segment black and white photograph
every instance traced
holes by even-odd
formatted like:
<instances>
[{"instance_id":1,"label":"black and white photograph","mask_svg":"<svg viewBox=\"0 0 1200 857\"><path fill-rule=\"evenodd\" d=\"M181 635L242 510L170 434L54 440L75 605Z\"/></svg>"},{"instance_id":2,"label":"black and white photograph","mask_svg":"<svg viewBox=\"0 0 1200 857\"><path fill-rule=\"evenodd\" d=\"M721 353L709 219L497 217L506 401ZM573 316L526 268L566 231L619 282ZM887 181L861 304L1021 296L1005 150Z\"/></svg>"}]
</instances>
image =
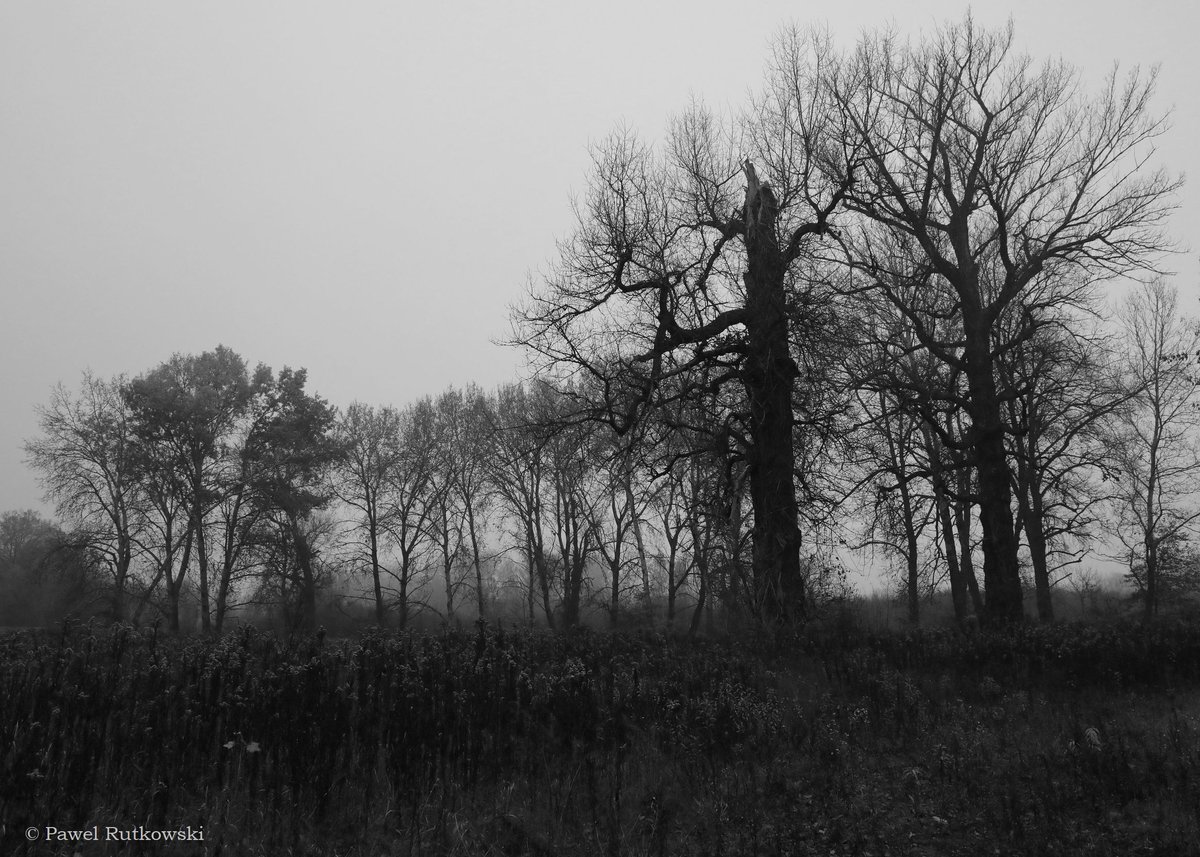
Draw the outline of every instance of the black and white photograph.
<instances>
[{"instance_id":1,"label":"black and white photograph","mask_svg":"<svg viewBox=\"0 0 1200 857\"><path fill-rule=\"evenodd\" d=\"M1200 855L1200 240L1200 9L1192 0L909 2L407 0L0 0L0 856L37 857L1133 857Z\"/></svg>"}]
</instances>

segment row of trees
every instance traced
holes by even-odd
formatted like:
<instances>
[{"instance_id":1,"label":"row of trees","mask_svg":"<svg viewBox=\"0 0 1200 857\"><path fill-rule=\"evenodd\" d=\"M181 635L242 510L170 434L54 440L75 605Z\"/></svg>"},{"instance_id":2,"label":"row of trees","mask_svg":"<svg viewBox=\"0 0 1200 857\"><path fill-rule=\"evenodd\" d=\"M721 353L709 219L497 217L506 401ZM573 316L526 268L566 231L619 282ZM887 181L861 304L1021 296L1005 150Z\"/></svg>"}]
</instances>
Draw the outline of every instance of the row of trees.
<instances>
[{"instance_id":1,"label":"row of trees","mask_svg":"<svg viewBox=\"0 0 1200 857\"><path fill-rule=\"evenodd\" d=\"M174 631L195 611L200 629L219 633L238 607L272 604L293 625L313 625L322 589L369 601L376 623L404 626L419 611L436 609L446 621L494 615L500 597L550 624L577 625L590 607L600 607L614 626L633 600L645 607L661 596L669 624L690 604L693 630L717 600L732 605L745 585L743 550L750 522L742 507L742 468L712 455L691 455L685 465L654 470L664 462L637 457L596 424L579 419L571 392L545 384L509 385L489 395L472 386L398 408L353 403L341 413L305 390L305 372L259 367L251 374L241 356L222 347L199 355L179 355L139 378L102 380L86 374L78 392L59 387L41 413L41 436L27 444L29 458L71 530L68 540L100 569L110 616L138 621L160 612Z\"/></svg>"},{"instance_id":2,"label":"row of trees","mask_svg":"<svg viewBox=\"0 0 1200 857\"><path fill-rule=\"evenodd\" d=\"M1200 471L1195 404L1198 333L1153 265L1170 246L1163 229L1179 181L1147 166L1166 121L1150 109L1154 75L1112 73L1096 96L1082 96L1077 72L1056 61L1039 65L1014 51L1012 30L982 31L969 17L914 44L877 32L841 53L822 34L790 32L775 42L765 88L741 115L722 119L696 104L674 120L663 146L650 147L625 130L596 147L594 170L556 267L514 312L514 340L532 353L541 381L495 391L454 390L400 409L354 404L341 413L305 389L304 371L255 369L227 349L176 358L135 379L86 379L79 393L57 390L27 451L63 517L109 572L114 615L139 617L151 605L178 627L183 600L194 595L202 629L219 631L239 603L276 602L297 622L313 622L321 585L357 579L378 623L405 623L419 609L488 616L505 585L518 592L527 615L572 626L592 604L616 620L632 598L662 598L671 622L686 599L692 627L719 608L778 624L802 619L823 570L868 549L893 567L915 622L925 594L948 585L958 618L1019 619L1030 587L1042 619L1053 618L1052 588L1092 549L1124 562L1150 613L1197 565L1189 540L1200 513L1190 489ZM1112 320L1100 284L1130 275L1146 275Z\"/></svg>"},{"instance_id":3,"label":"row of trees","mask_svg":"<svg viewBox=\"0 0 1200 857\"><path fill-rule=\"evenodd\" d=\"M41 415L42 436L27 443L27 454L64 521L71 522L75 543L89 550L107 572L111 618L138 620L151 601L163 611L171 628L178 630L186 593L196 592L202 630L221 630L235 591L254 573L256 595L274 590L295 597L298 611L313 615L318 574L312 548L322 523L313 513L326 503L323 480L340 453L331 437L336 412L324 400L305 391L305 371L282 370L278 375L261 365L251 376L242 357L224 347L196 356L178 355L140 378L102 380L87 374L77 395L59 385Z\"/></svg>"},{"instance_id":4,"label":"row of trees","mask_svg":"<svg viewBox=\"0 0 1200 857\"><path fill-rule=\"evenodd\" d=\"M179 355L137 379L85 377L77 392L59 386L41 414L42 435L26 445L67 530L25 513L2 521L4 580L35 576L58 581L39 601L103 602L112 618L138 620L161 613L175 631L192 616L202 630L219 632L238 607L270 605L294 626L314 624L321 591L362 599L377 624L403 626L420 611L433 610L449 622L514 609L552 625L577 625L589 609L602 611L613 625L658 603L665 621L695 630L715 613L769 617L772 607L754 574L752 475L736 424L737 399L714 386L707 395L680 397L623 436L582 408L597 395L582 386L510 385L489 394L470 386L398 408L354 403L340 413L306 389L304 371L255 369L227 348L194 356ZM1041 618L1053 619L1052 591L1086 555L1122 559L1147 609L1194 587L1200 565L1189 540L1200 514L1192 489L1200 470L1195 366L1200 330L1179 312L1175 291L1158 282L1136 289L1119 308L1120 334L1056 325L1015 350L998 376L1006 405L1006 451L1015 499L1014 527ZM963 411L934 405L939 375L929 355L877 320L860 324L858 346L838 349L840 364L810 368L805 414L821 413L823 430L797 425L808 455L796 464L797 506L813 542L802 557L801 583L827 590L839 562L870 551L891 569L916 622L925 596L948 584L957 616L986 615L988 594L978 583L977 495Z\"/></svg>"},{"instance_id":5,"label":"row of trees","mask_svg":"<svg viewBox=\"0 0 1200 857\"><path fill-rule=\"evenodd\" d=\"M1119 530L1144 578L1147 609L1154 610L1159 546L1184 534L1192 518L1162 498L1175 474L1195 474L1184 431L1195 359L1192 329L1165 313L1170 289L1157 285L1130 308L1136 369L1120 378L1096 321L1104 312L1096 284L1132 275L1155 275L1155 261L1172 246L1163 230L1180 180L1148 166L1166 118L1150 109L1155 74L1112 72L1096 95L1082 95L1079 74L1060 61L1038 64L1013 50L1013 29L983 30L969 17L912 44L887 31L866 34L851 52L838 51L824 34L789 32L775 42L765 88L741 115L722 120L697 104L675 119L662 146L652 148L623 130L597 147L591 182L556 269L516 313L516 339L541 357L539 368L580 385L588 412L623 435L686 399L719 391L722 407L706 420L712 445L732 442L747 468L754 523L753 575L759 600L769 617L785 620L804 605L802 519L831 494L822 477L847 468L820 464L832 450L867 485L875 542L903 557L912 613L916 618L922 535L932 528L957 609L1003 623L1023 616L1022 559L1032 562L1039 612L1049 618L1049 592L1065 551L1092 531L1098 482L1116 485L1127 501ZM1101 456L1100 425L1129 452L1120 462ZM1175 348L1174 380L1161 389L1161 348ZM978 521L983 587L975 585L973 519ZM1161 341L1138 340L1137 329L1158 325ZM1177 410L1153 404L1159 393L1176 396ZM1174 420L1180 434L1151 424Z\"/></svg>"}]
</instances>

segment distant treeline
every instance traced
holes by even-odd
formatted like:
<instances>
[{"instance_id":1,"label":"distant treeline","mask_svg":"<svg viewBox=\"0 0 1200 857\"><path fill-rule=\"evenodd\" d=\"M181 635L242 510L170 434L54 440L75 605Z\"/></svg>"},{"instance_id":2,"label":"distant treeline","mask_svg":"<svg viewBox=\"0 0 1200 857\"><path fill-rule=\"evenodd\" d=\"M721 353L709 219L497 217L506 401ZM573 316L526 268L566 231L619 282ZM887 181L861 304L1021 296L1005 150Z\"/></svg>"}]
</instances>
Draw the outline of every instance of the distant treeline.
<instances>
[{"instance_id":1,"label":"distant treeline","mask_svg":"<svg viewBox=\"0 0 1200 857\"><path fill-rule=\"evenodd\" d=\"M1196 406L1200 331L1157 266L1173 245L1165 229L1181 181L1150 163L1167 119L1152 108L1155 75L1135 69L1085 95L1077 72L1060 62L1036 63L1015 51L1013 30L980 28L969 16L909 44L875 31L844 52L820 32L785 31L773 45L764 89L735 117L719 118L697 102L673 120L659 147L623 129L594 147L594 165L558 259L513 312L513 343L527 349L538 380L485 392L470 386L396 408L354 403L341 412L306 389L305 370L250 368L229 348L175 357L136 378L85 378L79 390L56 389L27 448L76 550L102 575L113 619L163 615L174 630L193 609L203 631L221 631L232 611L253 604L292 626L313 626L322 592L365 598L375 623L403 627L422 611L450 622L494 613L500 593L517 596L525 617L568 628L598 609L615 625L640 603L662 602L660 621L695 630L706 620L793 626L841 590L843 566L867 556L886 568L915 625L930 593L948 588L958 623L1010 624L1034 609L1043 622L1054 619L1054 589L1103 560L1121 562L1148 618L1196 589L1200 410ZM1114 307L1100 287L1116 281L1130 288Z\"/></svg>"}]
</instances>

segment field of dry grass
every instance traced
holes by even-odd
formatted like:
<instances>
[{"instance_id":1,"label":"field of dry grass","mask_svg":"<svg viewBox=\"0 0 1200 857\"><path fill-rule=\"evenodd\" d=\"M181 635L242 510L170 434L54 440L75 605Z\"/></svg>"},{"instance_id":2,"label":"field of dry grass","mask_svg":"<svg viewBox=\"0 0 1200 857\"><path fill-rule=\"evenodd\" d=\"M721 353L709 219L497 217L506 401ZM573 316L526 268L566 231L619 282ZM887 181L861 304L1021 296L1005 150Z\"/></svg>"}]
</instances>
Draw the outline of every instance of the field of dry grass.
<instances>
[{"instance_id":1,"label":"field of dry grass","mask_svg":"<svg viewBox=\"0 0 1200 857\"><path fill-rule=\"evenodd\" d=\"M286 639L248 630L217 640L177 640L127 628L15 633L0 638L0 724L7 748L0 764L0 854L336 855L431 854L443 855L1188 854L1200 837L1200 629L1179 622L1150 628L1120 623L1025 628L965 636L952 631L808 634L784 640L671 640L658 635L551 634L527 631ZM46 826L69 830L204 828L202 843L46 842Z\"/></svg>"}]
</instances>

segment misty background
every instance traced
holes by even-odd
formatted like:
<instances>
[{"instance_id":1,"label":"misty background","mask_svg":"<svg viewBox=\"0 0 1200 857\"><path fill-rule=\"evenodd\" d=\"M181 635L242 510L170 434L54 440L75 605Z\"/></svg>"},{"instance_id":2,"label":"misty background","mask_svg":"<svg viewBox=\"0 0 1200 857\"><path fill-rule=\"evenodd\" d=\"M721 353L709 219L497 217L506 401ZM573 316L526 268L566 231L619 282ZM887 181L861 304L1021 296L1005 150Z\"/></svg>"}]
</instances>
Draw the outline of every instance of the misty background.
<instances>
[{"instance_id":1,"label":"misty background","mask_svg":"<svg viewBox=\"0 0 1200 857\"><path fill-rule=\"evenodd\" d=\"M694 95L718 111L737 110L760 81L769 40L786 22L825 23L842 46L887 21L911 36L962 16L968 4L952 2L885 3L855 2L816 7L781 2L719 3L255 3L5 2L0 14L0 509L50 509L22 450L55 383L75 387L84 368L102 377L146 372L176 352L198 353L223 343L252 362L308 367L310 388L341 407L355 400L397 404L473 381L486 389L522 375L522 354L493 343L508 334L508 308L555 255L555 241L571 229L570 201L586 179L589 145L622 124L653 140ZM1093 85L1119 60L1122 66L1161 64L1157 108L1172 108L1172 130L1160 139L1160 162L1173 172L1192 172L1200 130L1195 6L1186 2L1036 4L974 7L980 25L1015 22L1018 48L1040 61L1062 55ZM1170 230L1185 251L1169 260L1185 309L1193 313L1200 279L1194 239L1200 219L1200 185L1185 184Z\"/></svg>"}]
</instances>

